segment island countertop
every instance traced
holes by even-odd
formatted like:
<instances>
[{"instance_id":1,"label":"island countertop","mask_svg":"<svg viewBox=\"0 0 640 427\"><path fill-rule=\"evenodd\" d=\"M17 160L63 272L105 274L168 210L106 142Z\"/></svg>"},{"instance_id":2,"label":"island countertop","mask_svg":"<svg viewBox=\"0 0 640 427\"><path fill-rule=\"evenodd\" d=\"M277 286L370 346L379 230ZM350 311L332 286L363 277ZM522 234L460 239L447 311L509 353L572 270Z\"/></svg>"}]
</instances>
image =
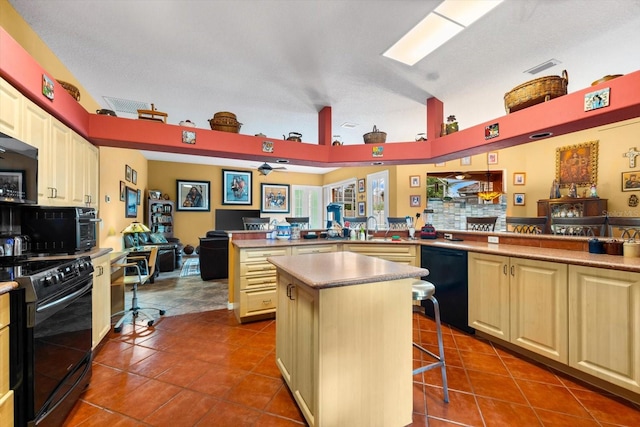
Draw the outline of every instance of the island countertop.
<instances>
[{"instance_id":1,"label":"island countertop","mask_svg":"<svg viewBox=\"0 0 640 427\"><path fill-rule=\"evenodd\" d=\"M310 287L317 289L355 285L424 276L428 275L427 269L410 266L350 252L333 252L290 256L280 256L266 258L269 262L298 279Z\"/></svg>"}]
</instances>

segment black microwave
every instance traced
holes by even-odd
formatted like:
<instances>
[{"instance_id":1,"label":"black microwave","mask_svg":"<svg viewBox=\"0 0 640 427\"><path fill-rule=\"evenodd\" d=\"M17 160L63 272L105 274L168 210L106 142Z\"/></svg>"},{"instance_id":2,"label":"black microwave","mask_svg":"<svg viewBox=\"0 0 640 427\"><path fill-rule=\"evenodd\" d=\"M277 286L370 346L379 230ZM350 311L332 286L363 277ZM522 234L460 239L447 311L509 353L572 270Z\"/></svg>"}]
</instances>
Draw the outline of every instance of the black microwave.
<instances>
[{"instance_id":1,"label":"black microwave","mask_svg":"<svg viewBox=\"0 0 640 427\"><path fill-rule=\"evenodd\" d=\"M4 203L37 204L38 149L34 147L4 134L0 132L0 202Z\"/></svg>"},{"instance_id":2,"label":"black microwave","mask_svg":"<svg viewBox=\"0 0 640 427\"><path fill-rule=\"evenodd\" d=\"M22 210L21 222L22 234L28 235L30 239L31 252L50 254L60 253L75 254L93 249L97 243L98 223L102 220L97 217L97 212L95 208L85 207L24 206Z\"/></svg>"}]
</instances>

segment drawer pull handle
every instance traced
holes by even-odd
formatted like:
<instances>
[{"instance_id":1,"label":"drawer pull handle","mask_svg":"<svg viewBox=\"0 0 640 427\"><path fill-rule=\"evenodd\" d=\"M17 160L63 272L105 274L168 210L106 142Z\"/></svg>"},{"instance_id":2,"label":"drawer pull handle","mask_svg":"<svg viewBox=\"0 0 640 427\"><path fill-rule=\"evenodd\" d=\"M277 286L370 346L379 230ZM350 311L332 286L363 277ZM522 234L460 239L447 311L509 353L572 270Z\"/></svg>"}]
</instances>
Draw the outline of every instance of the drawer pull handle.
<instances>
[{"instance_id":1,"label":"drawer pull handle","mask_svg":"<svg viewBox=\"0 0 640 427\"><path fill-rule=\"evenodd\" d=\"M267 300L263 300L263 304L266 305L272 304L271 303L271 299Z\"/></svg>"}]
</instances>

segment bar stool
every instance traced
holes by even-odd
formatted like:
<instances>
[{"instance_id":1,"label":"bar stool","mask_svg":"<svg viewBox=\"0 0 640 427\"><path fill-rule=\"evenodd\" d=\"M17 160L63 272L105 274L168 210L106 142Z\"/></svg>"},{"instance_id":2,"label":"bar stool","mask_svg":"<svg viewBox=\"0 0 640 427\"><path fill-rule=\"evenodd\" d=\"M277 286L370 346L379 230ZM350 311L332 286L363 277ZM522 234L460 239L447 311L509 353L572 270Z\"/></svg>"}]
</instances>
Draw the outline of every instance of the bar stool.
<instances>
[{"instance_id":1,"label":"bar stool","mask_svg":"<svg viewBox=\"0 0 640 427\"><path fill-rule=\"evenodd\" d=\"M412 297L413 301L431 300L434 306L434 310L439 352L439 356L433 353L413 341L413 346L435 359L435 362L426 365L413 370L414 375L439 367L441 368L441 372L443 385L444 401L448 403L449 399L443 343L440 318L439 307L438 300L434 297L435 291L435 286L431 282L420 280L413 283L412 288ZM418 311L425 315L422 305L414 305L414 311Z\"/></svg>"}]
</instances>

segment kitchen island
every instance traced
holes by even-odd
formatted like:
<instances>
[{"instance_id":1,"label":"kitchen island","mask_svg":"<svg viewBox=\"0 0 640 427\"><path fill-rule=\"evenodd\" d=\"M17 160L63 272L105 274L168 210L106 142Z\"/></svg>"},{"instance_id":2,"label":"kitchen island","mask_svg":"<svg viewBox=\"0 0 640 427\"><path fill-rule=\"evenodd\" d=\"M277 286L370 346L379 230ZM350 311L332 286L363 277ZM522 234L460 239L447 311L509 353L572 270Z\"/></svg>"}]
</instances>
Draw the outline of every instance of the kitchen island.
<instances>
[{"instance_id":1,"label":"kitchen island","mask_svg":"<svg viewBox=\"0 0 640 427\"><path fill-rule=\"evenodd\" d=\"M334 252L289 256L271 256L267 260L276 266L277 287L276 360L279 368L306 420L311 427L332 426L404 426L412 423L412 306L411 285L418 277L428 275L427 269L410 266L349 252Z\"/></svg>"}]
</instances>

